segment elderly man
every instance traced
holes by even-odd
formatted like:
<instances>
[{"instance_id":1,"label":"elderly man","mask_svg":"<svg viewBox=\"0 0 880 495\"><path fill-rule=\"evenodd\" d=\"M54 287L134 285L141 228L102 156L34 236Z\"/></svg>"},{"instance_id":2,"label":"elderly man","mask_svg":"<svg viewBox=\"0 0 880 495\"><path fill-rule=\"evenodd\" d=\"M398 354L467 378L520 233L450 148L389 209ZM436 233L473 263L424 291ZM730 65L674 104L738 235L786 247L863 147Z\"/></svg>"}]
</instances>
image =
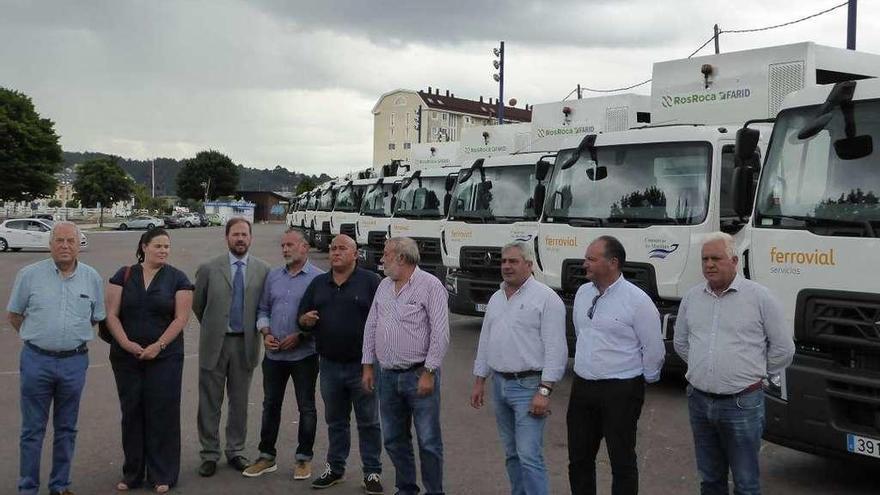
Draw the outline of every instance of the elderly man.
<instances>
[{"instance_id":1,"label":"elderly man","mask_svg":"<svg viewBox=\"0 0 880 495\"><path fill-rule=\"evenodd\" d=\"M689 383L687 390L690 420L694 439L697 467L701 480L701 494L728 494L728 471L732 472L735 494L760 494L759 456L764 420L763 379L781 375L792 359L794 352L793 334L786 326L780 304L765 287L738 275L738 259L733 238L724 232L706 236L702 249L702 271L707 283L692 288L681 301L675 327L674 344L676 351L688 365L686 376Z\"/></svg>"},{"instance_id":2,"label":"elderly man","mask_svg":"<svg viewBox=\"0 0 880 495\"><path fill-rule=\"evenodd\" d=\"M232 218L225 225L228 252L204 263L197 269L193 307L194 312L200 322L198 428L202 462L198 473L204 477L214 476L220 456L219 427L225 392L229 394L225 452L228 464L241 474L250 464L243 454L246 439L248 398L253 371L260 362L261 337L256 324L258 306L269 267L265 262L248 254L252 238L251 222L243 218Z\"/></svg>"},{"instance_id":3,"label":"elderly man","mask_svg":"<svg viewBox=\"0 0 880 495\"><path fill-rule=\"evenodd\" d=\"M9 321L24 342L20 357L20 381L22 428L20 440L20 475L18 486L18 494L38 494L39 488L41 451L51 405L53 412L54 442L49 488L52 495L70 495L70 472L76 437L79 406L88 366L87 343L94 338L93 325L106 317L101 276L91 267L77 260L82 235L75 223L59 222L53 226L50 237L51 258L26 266L17 275L7 308Z\"/></svg>"},{"instance_id":4,"label":"elderly man","mask_svg":"<svg viewBox=\"0 0 880 495\"><path fill-rule=\"evenodd\" d=\"M568 359L565 332L565 307L560 297L550 288L532 277L534 255L530 246L523 242L513 242L502 248L501 267L503 282L500 289L490 298L483 321L474 369L476 378L471 397L472 408L483 407L486 376L493 373L493 397L497 425L506 456L506 465L513 495L539 495L548 493L548 479L543 456L543 433L553 387L563 376Z\"/></svg>"},{"instance_id":5,"label":"elderly man","mask_svg":"<svg viewBox=\"0 0 880 495\"><path fill-rule=\"evenodd\" d=\"M366 323L363 346L363 387L371 393L377 381L385 447L395 467L397 494L402 495L418 495L411 428L414 423L418 440L422 480L426 494L443 494L443 451L440 423L440 367L449 343L449 328L446 289L437 277L418 269L419 255L416 243L410 238L396 237L386 241L382 259L386 276L379 286ZM379 369L374 371L376 361Z\"/></svg>"},{"instance_id":6,"label":"elderly man","mask_svg":"<svg viewBox=\"0 0 880 495\"><path fill-rule=\"evenodd\" d=\"M308 261L309 245L300 231L291 228L281 236L281 253L285 264L270 271L266 279L258 309L257 327L262 335L266 353L262 363L264 398L258 461L243 471L245 477L255 477L277 470L276 457L276 443L279 431L283 401L288 382L292 380L299 415L298 442L295 457L294 480L310 479L314 444L317 426L317 414L315 400L315 391L319 364L313 339L304 339L297 321L299 304L307 288L313 279L323 272Z\"/></svg>"},{"instance_id":7,"label":"elderly man","mask_svg":"<svg viewBox=\"0 0 880 495\"><path fill-rule=\"evenodd\" d=\"M589 283L582 285L576 293L573 315L577 338L574 368L575 374L567 417L569 449L569 480L573 495L596 494L595 460L601 440L605 439L612 470L612 494L637 494L639 484L637 458L635 453L637 426L644 400L645 382L658 382L665 355L659 313L648 295L623 277L621 270L626 261L626 253L620 241L611 236L600 236L587 247L584 264Z\"/></svg>"},{"instance_id":8,"label":"elderly man","mask_svg":"<svg viewBox=\"0 0 880 495\"><path fill-rule=\"evenodd\" d=\"M381 433L377 401L374 395L366 393L361 386L361 367L364 326L379 283L378 275L356 266L357 246L354 240L344 234L334 238L330 246L330 272L316 277L307 290L299 306L300 326L310 330L316 341L320 360L321 394L324 401L329 444L326 469L312 484L313 488L328 488L343 481L351 443L350 418L353 407L358 427L360 454L363 465L363 486L367 494L382 494L381 476Z\"/></svg>"}]
</instances>

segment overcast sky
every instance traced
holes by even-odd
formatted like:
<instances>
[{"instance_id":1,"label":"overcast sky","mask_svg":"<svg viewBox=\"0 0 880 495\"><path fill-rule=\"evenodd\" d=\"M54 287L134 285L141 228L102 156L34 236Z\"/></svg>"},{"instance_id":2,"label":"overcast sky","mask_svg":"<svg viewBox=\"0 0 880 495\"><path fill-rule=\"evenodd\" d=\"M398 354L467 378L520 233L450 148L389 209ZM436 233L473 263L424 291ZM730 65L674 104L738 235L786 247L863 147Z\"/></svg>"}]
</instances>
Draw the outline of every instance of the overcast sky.
<instances>
[{"instance_id":1,"label":"overcast sky","mask_svg":"<svg viewBox=\"0 0 880 495\"><path fill-rule=\"evenodd\" d=\"M578 83L595 88L619 87L649 78L653 61L683 58L711 36L714 22L724 29L752 28L789 21L837 5L842 0L737 0L605 0L447 0L440 2L370 0L308 1L282 0L0 0L0 86L19 90L32 97L40 114L53 120L65 151L100 151L138 159L157 157L187 158L209 147L227 154L237 163L261 168L279 165L302 172L334 174L368 166L372 158L372 107L382 93L397 88L422 89L428 86L450 90L460 97L496 96L491 50L501 38L506 41L506 98L516 97L521 105L562 100ZM846 39L846 7L800 24L763 33L721 35L721 50L728 51L805 41L843 47ZM858 49L880 54L880 1L864 0L859 4ZM648 95L649 85L638 91Z\"/></svg>"}]
</instances>

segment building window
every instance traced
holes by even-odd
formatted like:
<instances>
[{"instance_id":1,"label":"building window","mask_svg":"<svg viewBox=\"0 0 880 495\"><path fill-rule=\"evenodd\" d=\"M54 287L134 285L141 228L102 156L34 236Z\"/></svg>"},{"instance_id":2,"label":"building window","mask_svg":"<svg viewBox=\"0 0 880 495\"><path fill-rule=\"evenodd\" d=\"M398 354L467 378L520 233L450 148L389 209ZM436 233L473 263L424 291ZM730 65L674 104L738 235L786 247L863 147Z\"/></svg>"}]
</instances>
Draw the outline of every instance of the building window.
<instances>
[{"instance_id":1,"label":"building window","mask_svg":"<svg viewBox=\"0 0 880 495\"><path fill-rule=\"evenodd\" d=\"M442 121L446 122L447 120L448 114L444 113L442 113L441 116Z\"/></svg>"},{"instance_id":2,"label":"building window","mask_svg":"<svg viewBox=\"0 0 880 495\"><path fill-rule=\"evenodd\" d=\"M469 116L465 116L465 122L466 124L470 124L471 122L471 118Z\"/></svg>"},{"instance_id":3,"label":"building window","mask_svg":"<svg viewBox=\"0 0 880 495\"><path fill-rule=\"evenodd\" d=\"M452 127L456 127L457 125L457 116L455 115L450 115L449 120L449 125Z\"/></svg>"},{"instance_id":4,"label":"building window","mask_svg":"<svg viewBox=\"0 0 880 495\"><path fill-rule=\"evenodd\" d=\"M393 127L395 126L395 119L396 115L393 111L390 115L390 126Z\"/></svg>"},{"instance_id":5,"label":"building window","mask_svg":"<svg viewBox=\"0 0 880 495\"><path fill-rule=\"evenodd\" d=\"M405 150L411 149L411 143L407 142L405 142L404 145L403 144Z\"/></svg>"},{"instance_id":6,"label":"building window","mask_svg":"<svg viewBox=\"0 0 880 495\"><path fill-rule=\"evenodd\" d=\"M437 113L436 111L432 111L431 114L431 118L436 120L437 118Z\"/></svg>"},{"instance_id":7,"label":"building window","mask_svg":"<svg viewBox=\"0 0 880 495\"><path fill-rule=\"evenodd\" d=\"M391 150L395 150L396 148L396 144L394 143L389 143L388 145L388 149Z\"/></svg>"},{"instance_id":8,"label":"building window","mask_svg":"<svg viewBox=\"0 0 880 495\"><path fill-rule=\"evenodd\" d=\"M407 100L405 96L398 96L398 97L394 99L393 105L398 106L406 106L407 104Z\"/></svg>"}]
</instances>

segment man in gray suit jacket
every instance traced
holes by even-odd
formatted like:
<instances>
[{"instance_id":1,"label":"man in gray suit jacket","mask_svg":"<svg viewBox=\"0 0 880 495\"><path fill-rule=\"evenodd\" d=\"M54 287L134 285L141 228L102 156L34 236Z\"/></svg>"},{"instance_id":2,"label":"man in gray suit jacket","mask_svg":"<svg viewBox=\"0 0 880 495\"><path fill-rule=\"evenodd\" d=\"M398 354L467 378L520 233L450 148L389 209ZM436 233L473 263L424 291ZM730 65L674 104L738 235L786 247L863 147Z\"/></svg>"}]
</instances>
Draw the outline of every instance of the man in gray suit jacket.
<instances>
[{"instance_id":1,"label":"man in gray suit jacket","mask_svg":"<svg viewBox=\"0 0 880 495\"><path fill-rule=\"evenodd\" d=\"M226 223L226 236L229 252L200 265L196 273L193 309L201 324L199 350L199 392L198 425L202 462L198 474L207 477L212 476L220 459L219 427L224 391L228 392L228 410L225 454L229 465L241 473L250 463L242 454L246 441L248 397L253 371L260 361L261 340L256 328L256 314L264 282L270 268L266 262L248 254L252 236L251 223L242 218L233 218Z\"/></svg>"}]
</instances>

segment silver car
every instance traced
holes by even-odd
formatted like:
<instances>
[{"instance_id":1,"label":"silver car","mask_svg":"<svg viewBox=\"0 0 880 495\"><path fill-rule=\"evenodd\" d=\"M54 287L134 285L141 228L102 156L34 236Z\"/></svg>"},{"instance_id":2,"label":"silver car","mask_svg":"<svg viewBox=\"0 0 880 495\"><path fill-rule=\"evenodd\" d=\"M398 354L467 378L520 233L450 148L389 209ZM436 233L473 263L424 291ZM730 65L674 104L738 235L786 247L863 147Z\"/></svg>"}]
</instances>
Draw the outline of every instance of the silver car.
<instances>
[{"instance_id":1,"label":"silver car","mask_svg":"<svg viewBox=\"0 0 880 495\"><path fill-rule=\"evenodd\" d=\"M126 219L120 222L119 226L119 230L138 229L151 229L155 227L164 227L165 224L163 219L151 216L143 215L141 216L137 216Z\"/></svg>"}]
</instances>

